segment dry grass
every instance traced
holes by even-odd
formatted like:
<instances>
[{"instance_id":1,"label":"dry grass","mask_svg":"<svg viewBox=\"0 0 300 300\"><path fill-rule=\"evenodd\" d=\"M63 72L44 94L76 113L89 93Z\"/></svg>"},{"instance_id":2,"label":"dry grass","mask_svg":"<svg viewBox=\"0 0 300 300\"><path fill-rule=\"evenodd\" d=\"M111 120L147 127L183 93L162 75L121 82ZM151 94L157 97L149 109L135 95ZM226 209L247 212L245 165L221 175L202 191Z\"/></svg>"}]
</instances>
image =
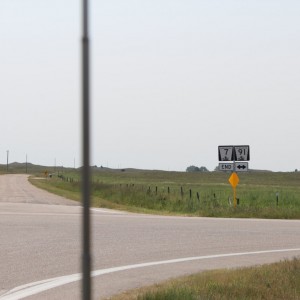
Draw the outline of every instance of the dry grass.
<instances>
[{"instance_id":1,"label":"dry grass","mask_svg":"<svg viewBox=\"0 0 300 300\"><path fill-rule=\"evenodd\" d=\"M162 299L183 300L210 299L214 300L251 299L255 300L266 299L279 299L292 300L300 299L300 258L295 259L258 267L244 268L233 270L221 270L204 272L199 274L168 281L164 283L157 285L127 292L110 298L112 300L156 300Z\"/></svg>"}]
</instances>

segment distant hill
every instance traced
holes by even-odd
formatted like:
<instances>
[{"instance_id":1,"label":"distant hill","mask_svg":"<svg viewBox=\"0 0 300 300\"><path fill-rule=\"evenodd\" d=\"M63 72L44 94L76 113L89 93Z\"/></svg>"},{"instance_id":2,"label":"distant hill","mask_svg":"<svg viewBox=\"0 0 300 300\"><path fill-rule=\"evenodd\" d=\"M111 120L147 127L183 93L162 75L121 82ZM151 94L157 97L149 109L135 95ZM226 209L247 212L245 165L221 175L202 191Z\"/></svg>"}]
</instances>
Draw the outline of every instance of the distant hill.
<instances>
[{"instance_id":1,"label":"distant hill","mask_svg":"<svg viewBox=\"0 0 300 300\"><path fill-rule=\"evenodd\" d=\"M61 166L55 166L57 167L51 166L47 166L37 165L30 163L25 164L27 162L21 163L18 162L8 163L8 173L21 173L36 174L43 173L46 171L50 173L52 172L64 170L74 170L71 168L65 168ZM0 164L0 173L7 173L7 165L5 164Z\"/></svg>"},{"instance_id":2,"label":"distant hill","mask_svg":"<svg viewBox=\"0 0 300 300\"><path fill-rule=\"evenodd\" d=\"M14 162L8 164L8 173L23 173L34 174L38 174L43 173L46 171L49 173L59 172L64 171L68 171L81 170L81 167L75 169L73 168L68 168L61 166L49 166L37 165L30 163L22 162L24 163ZM119 173L124 172L128 173L143 172L170 172L172 171L160 170L139 169L133 168L115 168L117 169L100 166L93 165L95 166L91 166L93 172L110 172ZM257 172L262 173L270 173L274 171L267 170L253 169L249 169L248 173L253 173ZM7 173L7 164L0 164L0 174ZM217 166L213 172L223 172L218 170L217 170ZM187 171L173 171L179 173L184 173ZM205 172L210 173L208 170ZM295 172L294 170L290 172Z\"/></svg>"}]
</instances>

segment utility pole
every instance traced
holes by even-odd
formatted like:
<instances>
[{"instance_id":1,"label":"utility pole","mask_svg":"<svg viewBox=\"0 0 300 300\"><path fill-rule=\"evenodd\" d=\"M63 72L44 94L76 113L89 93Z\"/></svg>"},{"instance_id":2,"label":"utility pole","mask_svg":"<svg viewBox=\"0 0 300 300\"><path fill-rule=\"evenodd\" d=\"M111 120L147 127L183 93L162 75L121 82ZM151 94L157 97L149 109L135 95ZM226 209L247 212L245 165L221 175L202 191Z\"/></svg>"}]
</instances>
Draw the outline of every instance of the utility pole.
<instances>
[{"instance_id":1,"label":"utility pole","mask_svg":"<svg viewBox=\"0 0 300 300\"><path fill-rule=\"evenodd\" d=\"M9 154L9 150L7 150L7 171L8 173L8 168Z\"/></svg>"},{"instance_id":2,"label":"utility pole","mask_svg":"<svg viewBox=\"0 0 300 300\"><path fill-rule=\"evenodd\" d=\"M82 198L83 210L82 233L83 252L82 257L82 271L83 275L82 288L82 300L91 300L91 266L90 243L90 128L89 95L89 48L88 25L88 0L83 0L82 4L83 14L82 16L83 20L82 52L82 123L83 127L82 131L83 135L82 137L83 157L82 180Z\"/></svg>"},{"instance_id":3,"label":"utility pole","mask_svg":"<svg viewBox=\"0 0 300 300\"><path fill-rule=\"evenodd\" d=\"M27 153L26 155L26 175L27 173Z\"/></svg>"}]
</instances>

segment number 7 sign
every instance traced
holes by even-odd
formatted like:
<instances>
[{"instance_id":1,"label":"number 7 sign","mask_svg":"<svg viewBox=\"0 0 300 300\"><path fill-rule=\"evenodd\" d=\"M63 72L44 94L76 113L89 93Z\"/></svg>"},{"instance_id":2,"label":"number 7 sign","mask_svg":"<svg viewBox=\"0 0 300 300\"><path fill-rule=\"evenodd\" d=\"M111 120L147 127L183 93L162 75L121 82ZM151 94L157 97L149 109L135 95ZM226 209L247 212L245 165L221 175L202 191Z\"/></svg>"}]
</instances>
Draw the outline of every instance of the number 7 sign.
<instances>
[{"instance_id":1,"label":"number 7 sign","mask_svg":"<svg viewBox=\"0 0 300 300\"><path fill-rule=\"evenodd\" d=\"M218 147L219 157L219 161L233 161L234 159L234 155L233 146L220 146Z\"/></svg>"}]
</instances>

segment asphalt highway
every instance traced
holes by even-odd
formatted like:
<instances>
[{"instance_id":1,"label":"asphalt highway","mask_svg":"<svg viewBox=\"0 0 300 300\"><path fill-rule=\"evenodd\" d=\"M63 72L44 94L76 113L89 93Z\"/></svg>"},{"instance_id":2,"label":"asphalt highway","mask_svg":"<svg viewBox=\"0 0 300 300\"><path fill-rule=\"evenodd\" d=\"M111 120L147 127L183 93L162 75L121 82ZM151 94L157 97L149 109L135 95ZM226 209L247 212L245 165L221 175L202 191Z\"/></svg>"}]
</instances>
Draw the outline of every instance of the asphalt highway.
<instances>
[{"instance_id":1,"label":"asphalt highway","mask_svg":"<svg viewBox=\"0 0 300 300\"><path fill-rule=\"evenodd\" d=\"M134 214L103 209L91 209L92 221L92 269L94 270L92 283L93 299L102 299L129 289L159 282L170 278L216 268L231 268L268 263L300 255L300 220L226 219L206 218L170 217ZM28 181L26 175L0 175L0 299L81 299L81 235L82 207L76 202L53 195L32 186Z\"/></svg>"}]
</instances>

